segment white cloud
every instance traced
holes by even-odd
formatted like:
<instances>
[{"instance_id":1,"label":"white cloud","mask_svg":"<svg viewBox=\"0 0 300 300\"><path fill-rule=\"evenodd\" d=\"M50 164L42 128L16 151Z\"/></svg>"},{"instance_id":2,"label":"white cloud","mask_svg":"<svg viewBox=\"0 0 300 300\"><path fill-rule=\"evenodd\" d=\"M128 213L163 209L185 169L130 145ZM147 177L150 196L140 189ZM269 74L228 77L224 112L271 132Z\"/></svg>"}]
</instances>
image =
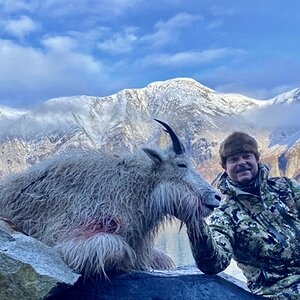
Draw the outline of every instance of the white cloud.
<instances>
[{"instance_id":1,"label":"white cloud","mask_svg":"<svg viewBox=\"0 0 300 300\"><path fill-rule=\"evenodd\" d=\"M110 38L105 40L98 43L97 46L100 50L105 51L112 54L121 54L128 53L134 50L135 45L145 45L152 47L159 47L170 44L176 41L177 37L183 29L187 27L192 25L195 21L203 19L201 17L185 13L180 13L165 21L161 21L157 22L154 26L155 31L151 33L140 36L137 35L137 27L129 27L123 28L121 32L113 33Z\"/></svg>"},{"instance_id":2,"label":"white cloud","mask_svg":"<svg viewBox=\"0 0 300 300\"><path fill-rule=\"evenodd\" d=\"M269 127L274 128L299 126L300 124L299 113L300 115L300 104L296 103L292 104L285 104L268 106L268 107L253 111L246 115L254 124L259 125L263 127ZM266 116L270 116L267 119Z\"/></svg>"},{"instance_id":3,"label":"white cloud","mask_svg":"<svg viewBox=\"0 0 300 300\"><path fill-rule=\"evenodd\" d=\"M265 100L270 99L280 94L291 90L297 87L297 85L285 85L275 86L272 88L259 87L259 85L248 82L248 86L245 82L245 79L247 83L248 74L242 74L239 72L227 70L223 70L222 72L213 72L207 75L195 75L194 77L203 82L216 81L220 81L224 82L215 84L213 88L218 92L227 93L236 93L240 94L256 99L261 100Z\"/></svg>"},{"instance_id":4,"label":"white cloud","mask_svg":"<svg viewBox=\"0 0 300 300\"><path fill-rule=\"evenodd\" d=\"M20 38L22 38L26 35L34 31L38 30L40 26L39 23L35 22L30 18L27 16L23 15L16 19L11 19L4 21L2 21L4 30L9 33L13 36Z\"/></svg>"},{"instance_id":5,"label":"white cloud","mask_svg":"<svg viewBox=\"0 0 300 300\"><path fill-rule=\"evenodd\" d=\"M267 99L265 98L268 93L267 89L259 88L249 87L239 80L240 79L240 75L234 74L231 75L233 76L223 77L218 77L218 79L222 81L225 79L225 83L218 84L213 88L217 91L223 93L235 93L259 100Z\"/></svg>"},{"instance_id":6,"label":"white cloud","mask_svg":"<svg viewBox=\"0 0 300 300\"><path fill-rule=\"evenodd\" d=\"M223 61L219 66L212 66L208 69L200 71L196 74L193 75L194 78L220 92L239 93L257 99L269 99L279 94L295 88L299 87L299 81L297 81L300 75L300 65L289 60L271 59L257 62L254 64L252 59L249 60L249 51L246 55L234 57L234 60L230 60L230 65Z\"/></svg>"},{"instance_id":7,"label":"white cloud","mask_svg":"<svg viewBox=\"0 0 300 300\"><path fill-rule=\"evenodd\" d=\"M110 20L125 14L128 10L136 8L141 2L141 0L103 0L99 1L91 0L83 0L79 1L75 0L42 0L44 1L36 0L0 0L0 15L8 15L14 13L24 13L28 12L37 13L41 16L62 17L72 16L73 17L86 16L87 18L91 18L95 17L102 20ZM81 22L87 21L86 19L82 19Z\"/></svg>"},{"instance_id":8,"label":"white cloud","mask_svg":"<svg viewBox=\"0 0 300 300\"><path fill-rule=\"evenodd\" d=\"M214 49L200 51L192 51L180 52L173 54L167 53L152 55L150 55L144 58L143 62L144 66L156 64L163 66L171 67L176 68L189 67L203 64L211 62L224 57L241 55L245 53L243 50L238 49L222 48Z\"/></svg>"},{"instance_id":9,"label":"white cloud","mask_svg":"<svg viewBox=\"0 0 300 300\"><path fill-rule=\"evenodd\" d=\"M66 0L55 1L51 0L43 0L45 1L40 1L39 5L40 9L44 12L48 11L53 16L60 17L68 15L74 15L72 16L81 15L87 15L91 16L95 15L99 19L110 19L114 18L123 14L128 10L134 8L142 0L100 0L102 1L86 0L82 1Z\"/></svg>"},{"instance_id":10,"label":"white cloud","mask_svg":"<svg viewBox=\"0 0 300 300\"><path fill-rule=\"evenodd\" d=\"M76 31L72 30L65 33L67 37L68 37L74 41L74 46L76 46L81 52L90 53L94 50L97 50L97 45L98 41L102 39L111 33L111 29L110 27L102 26L93 26L91 27L93 28L82 31Z\"/></svg>"},{"instance_id":11,"label":"white cloud","mask_svg":"<svg viewBox=\"0 0 300 300\"><path fill-rule=\"evenodd\" d=\"M77 46L77 41L74 39L67 36L49 36L42 39L42 43L46 49L50 50L51 51L61 51L66 52L76 48Z\"/></svg>"},{"instance_id":12,"label":"white cloud","mask_svg":"<svg viewBox=\"0 0 300 300\"><path fill-rule=\"evenodd\" d=\"M133 28L126 28L122 33L118 33L114 34L112 38L104 41L97 44L98 49L114 54L117 54L128 53L132 51L134 44L138 39L138 38L135 33L135 29Z\"/></svg>"},{"instance_id":13,"label":"white cloud","mask_svg":"<svg viewBox=\"0 0 300 300\"><path fill-rule=\"evenodd\" d=\"M14 0L0 0L0 7L3 13L11 13L19 11L30 11L31 9L31 5L30 1Z\"/></svg>"},{"instance_id":14,"label":"white cloud","mask_svg":"<svg viewBox=\"0 0 300 300\"><path fill-rule=\"evenodd\" d=\"M210 9L211 13L215 16L222 17L227 16L231 16L237 13L236 9L231 8L227 7L217 6L212 6Z\"/></svg>"},{"instance_id":15,"label":"white cloud","mask_svg":"<svg viewBox=\"0 0 300 300\"><path fill-rule=\"evenodd\" d=\"M210 30L213 29L218 28L222 26L223 26L224 22L221 20L216 20L218 21L211 22L205 27Z\"/></svg>"},{"instance_id":16,"label":"white cloud","mask_svg":"<svg viewBox=\"0 0 300 300\"><path fill-rule=\"evenodd\" d=\"M52 43L50 47L40 50L29 47L24 47L10 41L0 40L0 99L7 99L12 98L16 104L20 100L27 99L28 102L60 96L80 94L93 94L97 95L110 92L109 77L108 71L102 63L91 56L80 53L71 48L62 48L56 47L52 47L58 43Z\"/></svg>"},{"instance_id":17,"label":"white cloud","mask_svg":"<svg viewBox=\"0 0 300 300\"><path fill-rule=\"evenodd\" d=\"M179 13L168 20L164 22L165 21L160 21L155 24L156 31L151 34L147 34L142 37L141 40L150 44L155 47L159 47L170 43L175 41L180 31L185 28L192 25L196 21L202 20L202 17L197 15L193 15L186 13Z\"/></svg>"}]
</instances>

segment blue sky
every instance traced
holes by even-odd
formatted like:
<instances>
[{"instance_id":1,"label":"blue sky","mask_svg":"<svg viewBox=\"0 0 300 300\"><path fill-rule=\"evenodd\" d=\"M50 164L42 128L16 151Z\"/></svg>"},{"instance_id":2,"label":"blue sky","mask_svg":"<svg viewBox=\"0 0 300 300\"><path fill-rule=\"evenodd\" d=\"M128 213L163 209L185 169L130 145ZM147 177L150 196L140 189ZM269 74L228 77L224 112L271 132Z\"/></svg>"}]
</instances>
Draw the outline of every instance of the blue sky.
<instances>
[{"instance_id":1,"label":"blue sky","mask_svg":"<svg viewBox=\"0 0 300 300\"><path fill-rule=\"evenodd\" d=\"M213 1L193 0L64 0L0 0L0 105L29 108L53 97L77 95L87 95L104 96L112 94L124 88L142 88L151 82L178 77L191 77L205 85L218 91L239 93L259 99L267 99L300 86L300 20L299 16L300 1L296 0L285 1L277 0L244 1L220 0Z\"/></svg>"}]
</instances>

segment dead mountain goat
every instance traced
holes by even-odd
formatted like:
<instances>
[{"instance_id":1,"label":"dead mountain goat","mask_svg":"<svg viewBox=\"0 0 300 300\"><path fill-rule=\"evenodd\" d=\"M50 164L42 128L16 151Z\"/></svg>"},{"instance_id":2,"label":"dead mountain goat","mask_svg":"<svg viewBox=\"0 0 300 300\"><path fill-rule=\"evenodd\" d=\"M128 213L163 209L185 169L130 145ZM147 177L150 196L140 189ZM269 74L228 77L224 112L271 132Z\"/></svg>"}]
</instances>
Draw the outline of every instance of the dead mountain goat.
<instances>
[{"instance_id":1,"label":"dead mountain goat","mask_svg":"<svg viewBox=\"0 0 300 300\"><path fill-rule=\"evenodd\" d=\"M173 215L181 220L186 221L207 216L219 203L220 198L214 189L193 169L182 144L171 128L161 121L156 120L165 127L172 140L172 147L167 150L145 148L135 154L124 156L119 156L93 151L55 157L32 167L26 171L3 180L0 186L0 216L9 219L23 231L54 248L59 252L66 263L75 271L87 274L104 274L108 271L121 270L159 268L163 269L172 267L172 261L164 254L154 249L154 238L160 225Z\"/></svg>"}]
</instances>

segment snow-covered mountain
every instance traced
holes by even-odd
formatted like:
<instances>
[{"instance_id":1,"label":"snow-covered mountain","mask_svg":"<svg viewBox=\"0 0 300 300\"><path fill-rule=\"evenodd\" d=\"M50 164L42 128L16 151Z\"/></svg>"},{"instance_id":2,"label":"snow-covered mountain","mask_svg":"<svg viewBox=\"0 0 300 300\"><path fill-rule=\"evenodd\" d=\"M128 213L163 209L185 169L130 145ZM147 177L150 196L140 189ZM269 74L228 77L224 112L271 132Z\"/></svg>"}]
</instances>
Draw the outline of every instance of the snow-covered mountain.
<instances>
[{"instance_id":1,"label":"snow-covered mountain","mask_svg":"<svg viewBox=\"0 0 300 300\"><path fill-rule=\"evenodd\" d=\"M168 142L168 137L154 118L166 121L181 136L182 140L190 145L190 150L201 172L210 180L221 170L218 161L218 148L221 141L234 130L242 130L254 135L260 143L263 160L271 165L274 176L281 174L300 179L300 157L298 153L300 149L300 122L297 117L300 105L300 89L296 89L269 100L257 100L240 95L219 93L189 78L177 78L165 81L152 83L141 89L126 89L108 97L82 96L57 98L49 100L32 110L22 111L6 107L0 107L0 146L0 176L19 171L54 154L79 148L104 148L113 152L133 151L147 144L153 146L159 144L163 146Z\"/></svg>"}]
</instances>

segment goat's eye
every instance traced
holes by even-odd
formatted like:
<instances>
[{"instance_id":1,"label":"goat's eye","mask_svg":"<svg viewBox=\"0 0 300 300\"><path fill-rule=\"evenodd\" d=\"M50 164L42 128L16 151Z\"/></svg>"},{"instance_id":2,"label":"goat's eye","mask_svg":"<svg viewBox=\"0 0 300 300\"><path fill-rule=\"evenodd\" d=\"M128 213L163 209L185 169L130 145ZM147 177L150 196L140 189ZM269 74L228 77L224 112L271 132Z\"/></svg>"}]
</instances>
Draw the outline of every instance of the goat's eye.
<instances>
[{"instance_id":1,"label":"goat's eye","mask_svg":"<svg viewBox=\"0 0 300 300\"><path fill-rule=\"evenodd\" d=\"M187 165L183 163L179 163L177 166L181 168L187 168Z\"/></svg>"}]
</instances>

